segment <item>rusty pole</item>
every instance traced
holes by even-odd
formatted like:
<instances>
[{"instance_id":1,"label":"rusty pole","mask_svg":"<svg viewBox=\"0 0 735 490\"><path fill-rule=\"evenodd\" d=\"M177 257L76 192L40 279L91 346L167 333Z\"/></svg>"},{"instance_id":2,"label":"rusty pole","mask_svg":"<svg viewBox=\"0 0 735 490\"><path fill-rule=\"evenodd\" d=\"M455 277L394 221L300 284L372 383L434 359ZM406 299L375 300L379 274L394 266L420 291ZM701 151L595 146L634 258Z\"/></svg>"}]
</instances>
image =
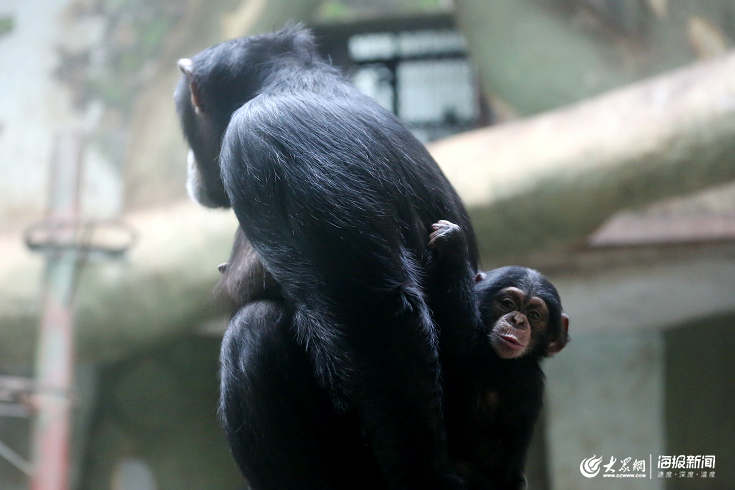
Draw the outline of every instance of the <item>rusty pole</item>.
<instances>
[{"instance_id":1,"label":"rusty pole","mask_svg":"<svg viewBox=\"0 0 735 490\"><path fill-rule=\"evenodd\" d=\"M69 475L69 452L71 401L70 394L73 383L73 322L72 299L82 255L75 243L75 228L72 224L78 221L83 137L78 131L62 131L57 137L51 166L49 218L52 225L52 241L58 244L48 253L44 279L44 307L39 336L35 375L39 390L35 396L37 412L34 429L32 455L33 472L30 486L30 490L67 490Z\"/></svg>"}]
</instances>

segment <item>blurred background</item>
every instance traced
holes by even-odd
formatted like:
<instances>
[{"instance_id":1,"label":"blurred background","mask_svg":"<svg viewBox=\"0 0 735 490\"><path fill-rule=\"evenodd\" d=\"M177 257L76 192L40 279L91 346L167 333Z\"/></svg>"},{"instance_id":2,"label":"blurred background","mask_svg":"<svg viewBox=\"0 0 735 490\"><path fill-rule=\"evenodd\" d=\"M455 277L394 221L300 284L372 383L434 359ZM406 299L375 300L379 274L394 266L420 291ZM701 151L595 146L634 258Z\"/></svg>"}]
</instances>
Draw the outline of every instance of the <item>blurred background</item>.
<instances>
[{"instance_id":1,"label":"blurred background","mask_svg":"<svg viewBox=\"0 0 735 490\"><path fill-rule=\"evenodd\" d=\"M355 84L406 121L431 150L470 209L481 243L484 269L515 263L538 268L557 285L571 322L572 344L545 365L548 383L545 412L537 430L528 465L529 489L722 489L735 487L735 53L735 1L719 0L0 0L0 489L29 489L35 424L45 395L72 401L68 488L88 490L232 490L244 488L216 420L218 349L227 321L210 299L218 264L227 260L236 224L231 212L204 210L189 202L185 194L186 150L174 112L172 93L179 76L175 61L228 38L276 29L297 20L313 29L324 54L353 78ZM579 464L594 456L615 462L645 460L645 478L585 478ZM711 468L666 469L657 459L664 456L716 456ZM60 340L42 340L39 328L55 319L74 325L73 349ZM51 393L54 375L73 384L70 391ZM70 219L84 226L59 226Z\"/></svg>"}]
</instances>

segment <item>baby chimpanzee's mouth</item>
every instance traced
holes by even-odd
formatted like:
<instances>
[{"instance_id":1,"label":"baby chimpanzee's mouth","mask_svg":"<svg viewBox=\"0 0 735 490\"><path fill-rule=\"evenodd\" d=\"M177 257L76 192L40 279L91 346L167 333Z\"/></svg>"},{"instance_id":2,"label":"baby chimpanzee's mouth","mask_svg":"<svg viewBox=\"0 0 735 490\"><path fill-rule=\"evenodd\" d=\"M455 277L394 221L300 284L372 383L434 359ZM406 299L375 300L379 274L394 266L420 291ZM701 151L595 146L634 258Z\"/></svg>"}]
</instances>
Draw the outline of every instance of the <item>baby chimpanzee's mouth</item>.
<instances>
[{"instance_id":1,"label":"baby chimpanzee's mouth","mask_svg":"<svg viewBox=\"0 0 735 490\"><path fill-rule=\"evenodd\" d=\"M514 350L521 350L525 347L518 340L515 336L509 333L504 333L499 336L502 341L510 348Z\"/></svg>"}]
</instances>

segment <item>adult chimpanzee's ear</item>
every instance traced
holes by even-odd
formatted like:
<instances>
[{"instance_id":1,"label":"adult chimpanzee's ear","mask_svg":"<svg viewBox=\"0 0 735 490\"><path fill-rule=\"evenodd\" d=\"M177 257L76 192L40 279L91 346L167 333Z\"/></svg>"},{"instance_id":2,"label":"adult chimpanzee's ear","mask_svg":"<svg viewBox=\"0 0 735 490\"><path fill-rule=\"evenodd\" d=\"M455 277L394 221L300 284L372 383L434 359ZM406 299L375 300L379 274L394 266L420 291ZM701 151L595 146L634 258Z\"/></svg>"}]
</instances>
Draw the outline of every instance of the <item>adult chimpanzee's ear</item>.
<instances>
[{"instance_id":1,"label":"adult chimpanzee's ear","mask_svg":"<svg viewBox=\"0 0 735 490\"><path fill-rule=\"evenodd\" d=\"M569 322L569 318L566 314L562 313L561 317L562 321L562 328L558 338L550 342L548 348L548 354L553 355L561 351L571 339L568 333Z\"/></svg>"},{"instance_id":2,"label":"adult chimpanzee's ear","mask_svg":"<svg viewBox=\"0 0 735 490\"><path fill-rule=\"evenodd\" d=\"M186 76L188 82L191 95L191 102L197 114L203 112L203 103L199 86L195 80L193 74L193 63L191 59L183 58L178 60L177 64L182 73Z\"/></svg>"},{"instance_id":3,"label":"adult chimpanzee's ear","mask_svg":"<svg viewBox=\"0 0 735 490\"><path fill-rule=\"evenodd\" d=\"M192 72L192 68L193 64L191 60L187 58L183 58L178 60L177 64L182 73L188 77L186 78L191 78Z\"/></svg>"}]
</instances>

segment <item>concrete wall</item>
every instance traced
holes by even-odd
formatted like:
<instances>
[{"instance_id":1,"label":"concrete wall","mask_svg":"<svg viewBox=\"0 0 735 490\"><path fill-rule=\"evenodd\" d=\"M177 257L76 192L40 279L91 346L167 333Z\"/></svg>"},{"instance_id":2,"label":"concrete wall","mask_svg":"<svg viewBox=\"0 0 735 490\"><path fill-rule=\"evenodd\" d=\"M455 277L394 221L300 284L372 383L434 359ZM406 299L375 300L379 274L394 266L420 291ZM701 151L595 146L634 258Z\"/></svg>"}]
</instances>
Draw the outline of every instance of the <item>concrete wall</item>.
<instances>
[{"instance_id":1,"label":"concrete wall","mask_svg":"<svg viewBox=\"0 0 735 490\"><path fill-rule=\"evenodd\" d=\"M553 489L717 489L732 488L735 483L735 385L732 378L735 368L735 318L732 314L700 319L661 333L654 331L596 331L575 336L572 343L558 357L547 362L545 370L548 377L546 433L549 478ZM619 469L621 460L628 457L645 460L648 477L643 479L602 478L601 474L593 478L582 477L579 466L582 461L593 456L603 457L602 465L609 464L611 456L617 459L613 469ZM715 477L701 478L701 471L695 471L693 477L661 476L657 464L658 455L712 455L716 456Z\"/></svg>"},{"instance_id":2,"label":"concrete wall","mask_svg":"<svg viewBox=\"0 0 735 490\"><path fill-rule=\"evenodd\" d=\"M69 16L73 1L65 0L29 1L9 0L0 5L0 15L8 19L13 26L0 36L0 64L3 68L3 75L0 79L0 92L3 102L0 106L0 187L0 231L11 225L41 217L45 204L44 195L54 132L59 126L70 123L83 124L85 112L76 108L72 88L58 76L63 52L71 56L90 50L92 46L100 45L108 23L103 15L91 15L75 19ZM97 189L88 195L88 206L103 215L115 212L120 207L121 187L111 160L100 157L99 152L90 151L88 176L95 178ZM89 108L98 112L100 105ZM90 112L90 119L97 118Z\"/></svg>"},{"instance_id":3,"label":"concrete wall","mask_svg":"<svg viewBox=\"0 0 735 490\"><path fill-rule=\"evenodd\" d=\"M664 416L666 425L666 455L715 455L715 478L702 479L700 470L693 478L674 478L665 481L668 490L696 490L735 488L735 378L735 315L711 317L667 331L664 336L665 348L665 380L666 388Z\"/></svg>"},{"instance_id":4,"label":"concrete wall","mask_svg":"<svg viewBox=\"0 0 735 490\"><path fill-rule=\"evenodd\" d=\"M581 461L594 456L603 456L603 464L608 464L613 456L618 462L628 457L644 461L648 469L650 454L659 455L664 447L664 395L663 344L661 335L655 332L628 331L609 333L600 332L573 336L573 341L557 358L549 360L545 369L548 379L548 399L547 434L550 477L553 489L594 489L602 487L609 489L664 489L663 482L657 479L603 479L601 474L594 478L584 478L579 469Z\"/></svg>"}]
</instances>

